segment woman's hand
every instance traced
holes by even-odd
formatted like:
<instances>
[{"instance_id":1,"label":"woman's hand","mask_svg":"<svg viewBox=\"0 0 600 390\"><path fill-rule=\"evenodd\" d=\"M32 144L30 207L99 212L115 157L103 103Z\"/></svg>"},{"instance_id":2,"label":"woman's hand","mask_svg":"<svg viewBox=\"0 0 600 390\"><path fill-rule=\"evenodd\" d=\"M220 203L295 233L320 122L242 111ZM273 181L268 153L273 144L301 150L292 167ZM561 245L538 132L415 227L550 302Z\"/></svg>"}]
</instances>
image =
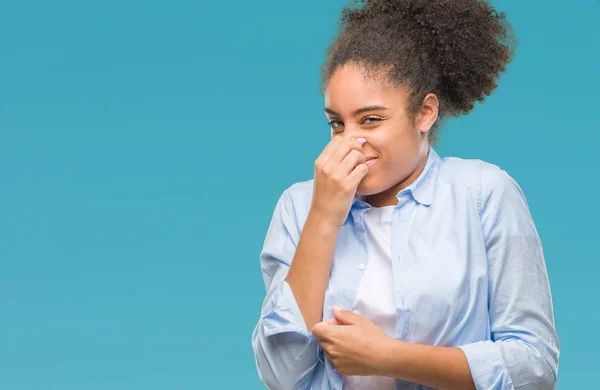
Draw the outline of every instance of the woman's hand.
<instances>
[{"instance_id":1,"label":"woman's hand","mask_svg":"<svg viewBox=\"0 0 600 390\"><path fill-rule=\"evenodd\" d=\"M367 175L368 170L362 150L363 139L358 140L352 137L334 137L330 143L326 146L314 164L314 187L311 211L316 213L321 217L339 227L343 224L346 219L359 183Z\"/></svg>"},{"instance_id":2,"label":"woman's hand","mask_svg":"<svg viewBox=\"0 0 600 390\"><path fill-rule=\"evenodd\" d=\"M343 375L360 375L364 376L379 375L378 371L381 366L381 359L385 357L386 352L394 341L375 325L365 318L355 313L334 307L335 318L316 324L311 330L312 334L316 337L327 358L332 362L337 372Z\"/></svg>"}]
</instances>

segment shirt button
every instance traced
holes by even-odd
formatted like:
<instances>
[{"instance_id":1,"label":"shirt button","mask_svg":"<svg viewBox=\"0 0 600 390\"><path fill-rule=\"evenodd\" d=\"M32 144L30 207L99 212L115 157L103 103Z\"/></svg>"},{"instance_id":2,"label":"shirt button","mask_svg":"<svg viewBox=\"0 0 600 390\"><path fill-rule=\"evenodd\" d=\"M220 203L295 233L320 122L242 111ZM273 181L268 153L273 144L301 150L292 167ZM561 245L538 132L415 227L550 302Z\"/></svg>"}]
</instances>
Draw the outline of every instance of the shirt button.
<instances>
[{"instance_id":1,"label":"shirt button","mask_svg":"<svg viewBox=\"0 0 600 390\"><path fill-rule=\"evenodd\" d=\"M356 267L361 271L365 269L365 265L362 263L361 263Z\"/></svg>"}]
</instances>

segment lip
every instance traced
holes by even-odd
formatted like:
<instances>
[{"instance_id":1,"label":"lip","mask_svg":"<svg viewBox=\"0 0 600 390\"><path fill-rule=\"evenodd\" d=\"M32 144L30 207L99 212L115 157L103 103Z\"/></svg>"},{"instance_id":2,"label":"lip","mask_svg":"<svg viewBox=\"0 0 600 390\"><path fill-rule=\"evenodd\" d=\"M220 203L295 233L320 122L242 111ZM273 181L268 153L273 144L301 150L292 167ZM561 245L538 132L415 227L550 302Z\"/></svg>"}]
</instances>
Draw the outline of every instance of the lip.
<instances>
[{"instance_id":1,"label":"lip","mask_svg":"<svg viewBox=\"0 0 600 390\"><path fill-rule=\"evenodd\" d=\"M366 160L365 164L370 167L371 166L376 163L376 161L379 159L375 157L368 157L370 158L366 158Z\"/></svg>"}]
</instances>

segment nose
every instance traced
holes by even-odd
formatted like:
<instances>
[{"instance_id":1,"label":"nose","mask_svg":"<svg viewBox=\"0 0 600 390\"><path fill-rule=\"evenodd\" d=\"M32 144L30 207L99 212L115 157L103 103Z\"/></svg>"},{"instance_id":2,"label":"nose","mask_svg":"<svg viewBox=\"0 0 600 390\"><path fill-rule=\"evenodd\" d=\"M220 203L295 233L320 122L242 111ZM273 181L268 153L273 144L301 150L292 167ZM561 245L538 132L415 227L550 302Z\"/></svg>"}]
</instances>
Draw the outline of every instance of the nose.
<instances>
[{"instance_id":1,"label":"nose","mask_svg":"<svg viewBox=\"0 0 600 390\"><path fill-rule=\"evenodd\" d=\"M357 139L361 139L359 138L365 139L365 132L358 126L347 125L344 130L343 135L345 137L351 137Z\"/></svg>"}]
</instances>

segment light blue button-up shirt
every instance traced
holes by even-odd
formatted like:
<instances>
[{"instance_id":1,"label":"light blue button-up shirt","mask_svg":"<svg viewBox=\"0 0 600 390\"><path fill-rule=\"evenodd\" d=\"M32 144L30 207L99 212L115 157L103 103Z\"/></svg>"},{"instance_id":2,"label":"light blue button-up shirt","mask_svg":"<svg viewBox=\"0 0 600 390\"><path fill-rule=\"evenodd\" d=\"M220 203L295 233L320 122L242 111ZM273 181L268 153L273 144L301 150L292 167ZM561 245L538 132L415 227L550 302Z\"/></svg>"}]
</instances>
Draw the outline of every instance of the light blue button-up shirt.
<instances>
[{"instance_id":1,"label":"light blue button-up shirt","mask_svg":"<svg viewBox=\"0 0 600 390\"><path fill-rule=\"evenodd\" d=\"M398 193L392 221L392 258L396 308L396 338L414 343L461 348L465 353L477 390L495 390L524 389L547 390L556 388L559 356L559 341L555 328L550 287L541 243L524 196L519 186L506 172L495 165L479 160L470 160L451 157L443 159L430 147L427 163L422 173L412 184ZM293 184L285 190L277 202L260 257L261 268L267 293L263 303L260 317L252 335L252 344L259 377L270 389L342 390L344 377L335 370L306 326L293 294L285 279L310 208L313 190L313 180ZM356 195L346 221L340 229L323 306L323 320L333 318L332 305L338 304L349 310L353 308L356 292L368 260L366 237L363 214L371 206ZM396 389L425 390L429 387L397 379Z\"/></svg>"}]
</instances>

